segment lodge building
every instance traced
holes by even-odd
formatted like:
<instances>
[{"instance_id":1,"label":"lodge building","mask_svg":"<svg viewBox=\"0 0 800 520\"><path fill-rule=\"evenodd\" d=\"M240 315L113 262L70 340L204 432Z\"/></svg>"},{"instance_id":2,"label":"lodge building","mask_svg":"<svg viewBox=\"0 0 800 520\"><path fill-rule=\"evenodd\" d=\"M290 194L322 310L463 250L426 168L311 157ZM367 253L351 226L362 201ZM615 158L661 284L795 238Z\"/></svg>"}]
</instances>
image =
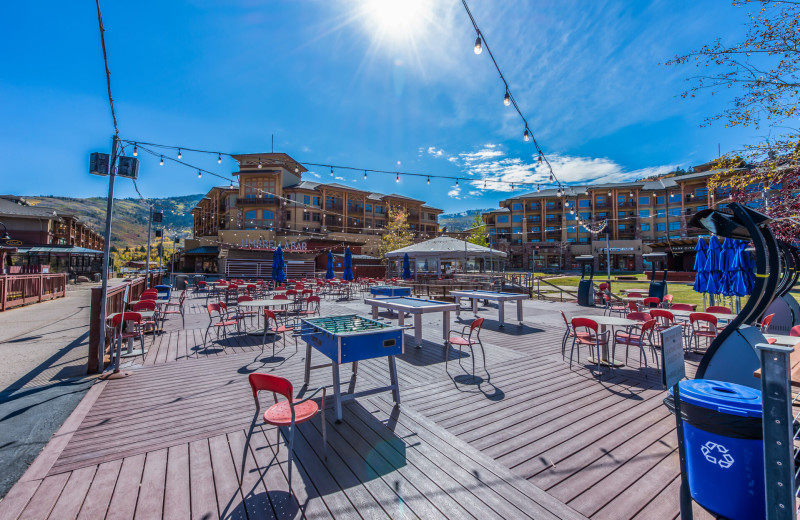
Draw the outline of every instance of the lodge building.
<instances>
[{"instance_id":1,"label":"lodge building","mask_svg":"<svg viewBox=\"0 0 800 520\"><path fill-rule=\"evenodd\" d=\"M336 183L324 183L302 179L308 170L285 153L233 155L240 169L233 174L239 178L239 187L213 187L191 211L194 218L193 239L186 239L183 269L199 272L205 271L255 276L268 271L272 249L279 243L287 249L288 269L314 270L314 256L331 249L338 252L349 246L355 254L377 255L381 236L384 232L390 207L400 207L406 209L411 232L415 239L422 240L436 236L439 228L438 217L443 210L426 205L423 201L396 194L381 194Z\"/></svg>"},{"instance_id":2,"label":"lodge building","mask_svg":"<svg viewBox=\"0 0 800 520\"><path fill-rule=\"evenodd\" d=\"M708 233L704 230L687 228L687 224L696 213L729 197L729 188L710 189L709 182L716 172L711 169L713 162L694 168L692 173L679 172L634 182L567 186L561 197L555 189L542 190L509 198L500 202L500 208L483 215L491 245L508 253L508 267L537 271L572 269L579 268L574 258L581 255L594 255L595 269L605 271L608 256L613 271L641 271L647 266L641 254L662 251L667 253L668 268L673 271L692 271L697 237ZM578 220L589 224L579 226Z\"/></svg>"}]
</instances>

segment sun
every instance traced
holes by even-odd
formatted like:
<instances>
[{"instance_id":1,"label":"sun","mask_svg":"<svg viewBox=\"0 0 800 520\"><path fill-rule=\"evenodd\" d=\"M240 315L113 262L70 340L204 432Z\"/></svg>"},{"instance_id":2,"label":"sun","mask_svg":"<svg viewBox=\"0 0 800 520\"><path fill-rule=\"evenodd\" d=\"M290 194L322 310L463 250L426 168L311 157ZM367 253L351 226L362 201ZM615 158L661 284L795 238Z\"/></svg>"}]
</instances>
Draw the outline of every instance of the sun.
<instances>
[{"instance_id":1,"label":"sun","mask_svg":"<svg viewBox=\"0 0 800 520\"><path fill-rule=\"evenodd\" d=\"M429 23L433 1L429 0L363 0L362 7L365 21L371 30L378 34L382 38L393 40L399 40L411 38L425 28Z\"/></svg>"}]
</instances>

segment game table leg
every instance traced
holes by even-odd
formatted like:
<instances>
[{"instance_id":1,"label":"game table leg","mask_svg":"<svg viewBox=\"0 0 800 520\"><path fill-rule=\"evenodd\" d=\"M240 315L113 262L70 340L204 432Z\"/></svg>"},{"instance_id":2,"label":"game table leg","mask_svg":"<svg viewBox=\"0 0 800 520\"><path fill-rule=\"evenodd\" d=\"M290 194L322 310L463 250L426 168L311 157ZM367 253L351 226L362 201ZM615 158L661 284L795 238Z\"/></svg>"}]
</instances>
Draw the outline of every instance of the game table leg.
<instances>
[{"instance_id":1,"label":"game table leg","mask_svg":"<svg viewBox=\"0 0 800 520\"><path fill-rule=\"evenodd\" d=\"M523 309L522 300L520 299L518 300L517 301L517 320L521 323L523 320Z\"/></svg>"},{"instance_id":2,"label":"game table leg","mask_svg":"<svg viewBox=\"0 0 800 520\"><path fill-rule=\"evenodd\" d=\"M405 313L403 311L399 311L398 309L398 325L400 326L404 326L405 317Z\"/></svg>"},{"instance_id":3,"label":"game table leg","mask_svg":"<svg viewBox=\"0 0 800 520\"><path fill-rule=\"evenodd\" d=\"M498 301L498 309L500 325L498 326L503 327L504 325L504 301L500 300L502 301Z\"/></svg>"},{"instance_id":4,"label":"game table leg","mask_svg":"<svg viewBox=\"0 0 800 520\"><path fill-rule=\"evenodd\" d=\"M393 399L396 404L400 404L400 398L398 380L396 368L395 356L391 355L388 358L390 377L391 384L392 388L392 393Z\"/></svg>"},{"instance_id":5,"label":"game table leg","mask_svg":"<svg viewBox=\"0 0 800 520\"><path fill-rule=\"evenodd\" d=\"M448 311L444 311L443 314L443 328L442 332L443 336L442 336L445 341L447 344L450 321L450 312Z\"/></svg>"},{"instance_id":6,"label":"game table leg","mask_svg":"<svg viewBox=\"0 0 800 520\"><path fill-rule=\"evenodd\" d=\"M460 318L460 297L454 297L455 301L455 303L457 306L456 312L456 316Z\"/></svg>"},{"instance_id":7,"label":"game table leg","mask_svg":"<svg viewBox=\"0 0 800 520\"><path fill-rule=\"evenodd\" d=\"M311 366L311 345L307 343L306 348L306 352L304 372L304 383L307 387L308 383L309 385Z\"/></svg>"},{"instance_id":8,"label":"game table leg","mask_svg":"<svg viewBox=\"0 0 800 520\"><path fill-rule=\"evenodd\" d=\"M416 348L421 348L422 338L422 314L417 312L414 316L414 332Z\"/></svg>"},{"instance_id":9,"label":"game table leg","mask_svg":"<svg viewBox=\"0 0 800 520\"><path fill-rule=\"evenodd\" d=\"M378 306L372 306L372 318L376 320L379 318Z\"/></svg>"},{"instance_id":10,"label":"game table leg","mask_svg":"<svg viewBox=\"0 0 800 520\"><path fill-rule=\"evenodd\" d=\"M334 390L334 404L336 420L336 424L340 424L342 420L342 410L340 390L339 365L335 360L332 364L332 371Z\"/></svg>"},{"instance_id":11,"label":"game table leg","mask_svg":"<svg viewBox=\"0 0 800 520\"><path fill-rule=\"evenodd\" d=\"M477 317L478 311L478 303L479 303L477 298L474 298L470 301L472 301L472 309L475 316Z\"/></svg>"}]
</instances>

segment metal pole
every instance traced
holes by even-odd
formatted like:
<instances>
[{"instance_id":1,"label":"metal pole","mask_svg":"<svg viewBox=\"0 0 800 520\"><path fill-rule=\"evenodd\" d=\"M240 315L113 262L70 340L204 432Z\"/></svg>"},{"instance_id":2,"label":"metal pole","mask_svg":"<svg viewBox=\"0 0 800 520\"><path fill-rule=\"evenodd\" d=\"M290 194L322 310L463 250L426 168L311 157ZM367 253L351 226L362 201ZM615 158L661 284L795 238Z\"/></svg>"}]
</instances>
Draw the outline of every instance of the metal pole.
<instances>
[{"instance_id":1,"label":"metal pole","mask_svg":"<svg viewBox=\"0 0 800 520\"><path fill-rule=\"evenodd\" d=\"M162 230L160 239L159 258L159 273L161 273L162 265L162 256L164 251L163 246L163 227ZM163 281L162 279L162 283L163 285Z\"/></svg>"},{"instance_id":2,"label":"metal pole","mask_svg":"<svg viewBox=\"0 0 800 520\"><path fill-rule=\"evenodd\" d=\"M114 136L112 140L112 150L110 166L109 185L107 204L107 210L104 237L105 237L103 262L100 317L101 343L98 354L99 358L98 370L102 371L104 358L106 332L108 278L109 268L113 206L114 183L115 179L118 148L118 137ZM115 371L119 371L119 355L117 355L115 362Z\"/></svg>"},{"instance_id":3,"label":"metal pole","mask_svg":"<svg viewBox=\"0 0 800 520\"><path fill-rule=\"evenodd\" d=\"M606 241L607 263L607 273L609 288L609 292L610 290L611 280L610 253L609 238L609 234L607 231L606 236Z\"/></svg>"},{"instance_id":4,"label":"metal pole","mask_svg":"<svg viewBox=\"0 0 800 520\"><path fill-rule=\"evenodd\" d=\"M151 244L151 233L153 214L153 206L151 203L149 206L149 212L148 231L147 240L146 263L146 288L150 289L150 266Z\"/></svg>"}]
</instances>

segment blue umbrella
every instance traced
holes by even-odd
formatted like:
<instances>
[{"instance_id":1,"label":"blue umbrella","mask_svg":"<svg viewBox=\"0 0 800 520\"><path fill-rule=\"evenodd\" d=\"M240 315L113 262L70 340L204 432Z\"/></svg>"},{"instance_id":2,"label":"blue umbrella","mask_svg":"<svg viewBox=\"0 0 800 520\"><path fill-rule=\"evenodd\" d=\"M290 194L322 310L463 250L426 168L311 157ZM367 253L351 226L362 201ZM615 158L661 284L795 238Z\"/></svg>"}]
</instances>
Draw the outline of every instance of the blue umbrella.
<instances>
[{"instance_id":1,"label":"blue umbrella","mask_svg":"<svg viewBox=\"0 0 800 520\"><path fill-rule=\"evenodd\" d=\"M280 246L273 252L272 279L277 283L282 283L286 280L286 276L284 271L285 265L284 261L282 248Z\"/></svg>"},{"instance_id":2,"label":"blue umbrella","mask_svg":"<svg viewBox=\"0 0 800 520\"><path fill-rule=\"evenodd\" d=\"M713 235L710 240L710 244L707 255L706 270L708 272L708 276L706 288L706 292L713 294L720 294L722 282L722 273L719 268L721 252L721 246L719 240Z\"/></svg>"},{"instance_id":3,"label":"blue umbrella","mask_svg":"<svg viewBox=\"0 0 800 520\"><path fill-rule=\"evenodd\" d=\"M705 265L707 261L707 255L708 247L703 237L699 238L695 249L696 255L694 265L694 270L698 272L705 271Z\"/></svg>"},{"instance_id":4,"label":"blue umbrella","mask_svg":"<svg viewBox=\"0 0 800 520\"><path fill-rule=\"evenodd\" d=\"M352 255L349 247L345 250L344 259L344 270L342 278L348 281L353 281L354 277L352 269Z\"/></svg>"},{"instance_id":5,"label":"blue umbrella","mask_svg":"<svg viewBox=\"0 0 800 520\"><path fill-rule=\"evenodd\" d=\"M725 238L721 250L719 261L719 270L722 274L720 291L725 296L734 296L734 288L735 278L739 262L737 258L736 241L729 238Z\"/></svg>"},{"instance_id":6,"label":"blue umbrella","mask_svg":"<svg viewBox=\"0 0 800 520\"><path fill-rule=\"evenodd\" d=\"M331 251L328 252L325 278L328 279L333 279L335 276L333 269L334 265L334 261L333 256Z\"/></svg>"},{"instance_id":7,"label":"blue umbrella","mask_svg":"<svg viewBox=\"0 0 800 520\"><path fill-rule=\"evenodd\" d=\"M403 266L403 270L402 277L405 279L409 279L413 276L411 276L410 267L410 261L408 253L404 253Z\"/></svg>"}]
</instances>

